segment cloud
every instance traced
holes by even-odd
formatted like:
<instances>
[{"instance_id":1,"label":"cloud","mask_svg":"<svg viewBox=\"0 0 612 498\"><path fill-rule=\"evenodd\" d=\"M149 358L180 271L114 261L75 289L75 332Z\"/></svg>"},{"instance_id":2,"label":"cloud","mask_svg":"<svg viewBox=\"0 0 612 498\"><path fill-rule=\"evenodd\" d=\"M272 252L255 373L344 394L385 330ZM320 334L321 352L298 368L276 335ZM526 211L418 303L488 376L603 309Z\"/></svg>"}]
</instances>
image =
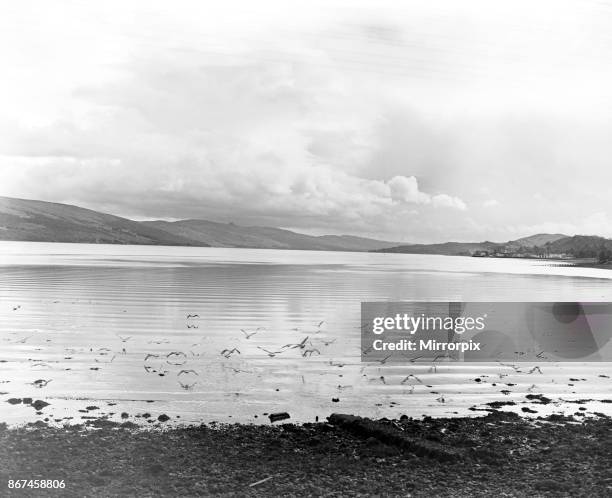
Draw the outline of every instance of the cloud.
<instances>
[{"instance_id":1,"label":"cloud","mask_svg":"<svg viewBox=\"0 0 612 498\"><path fill-rule=\"evenodd\" d=\"M466 203L457 197L452 197L448 195L444 194L439 194L432 197L431 200L434 206L439 207L444 207L456 209L461 210L466 210L467 208Z\"/></svg>"},{"instance_id":2,"label":"cloud","mask_svg":"<svg viewBox=\"0 0 612 498\"><path fill-rule=\"evenodd\" d=\"M431 195L420 191L418 185L417 179L413 176L409 177L401 176L396 176L387 182L391 193L391 197L394 201L399 202L418 204L431 204L436 207L449 208L463 210L467 209L466 204L461 199L444 194Z\"/></svg>"},{"instance_id":3,"label":"cloud","mask_svg":"<svg viewBox=\"0 0 612 498\"><path fill-rule=\"evenodd\" d=\"M426 204L431 202L431 196L419 191L417 180L414 176L409 177L401 176L394 176L388 183L390 190L392 199L396 201L420 204Z\"/></svg>"},{"instance_id":4,"label":"cloud","mask_svg":"<svg viewBox=\"0 0 612 498\"><path fill-rule=\"evenodd\" d=\"M0 81L0 150L0 194L74 203L134 218L202 218L248 224L285 226L324 233L350 233L413 241L503 239L556 229L609 233L611 168L607 164L612 154L609 91L612 75L604 53L590 48L606 46L610 26L595 3L583 8L570 0L550 18L551 1L530 10L533 29L522 29L522 9L504 3L503 16L487 2L446 2L435 8L423 2L400 8L338 8L322 2L315 8L266 4L255 10L239 8L232 2L213 7L187 2L178 10L163 2L95 5L71 2L61 8L41 6L35 25L27 9L0 8L0 65L8 77Z\"/></svg>"}]
</instances>

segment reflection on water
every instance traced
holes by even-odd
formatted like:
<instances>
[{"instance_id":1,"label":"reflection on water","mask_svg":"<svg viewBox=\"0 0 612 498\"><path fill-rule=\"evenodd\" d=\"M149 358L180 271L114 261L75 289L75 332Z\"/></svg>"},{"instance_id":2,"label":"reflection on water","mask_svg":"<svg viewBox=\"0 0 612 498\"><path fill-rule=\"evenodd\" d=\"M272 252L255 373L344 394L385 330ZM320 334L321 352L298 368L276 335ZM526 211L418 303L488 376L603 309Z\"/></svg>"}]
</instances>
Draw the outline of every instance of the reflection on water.
<instances>
[{"instance_id":1,"label":"reflection on water","mask_svg":"<svg viewBox=\"0 0 612 498\"><path fill-rule=\"evenodd\" d=\"M542 373L491 364L394 365L360 364L360 302L388 300L612 301L611 271L551 266L536 261L414 255L168 247L28 243L0 242L0 399L31 397L51 402L40 417L59 419L122 412L178 415L181 421L262 421L264 412L289 411L294 420L311 420L338 411L377 416L465 414L472 404L498 399L522 401L526 392L546 393L566 399L610 397L610 364L541 364ZM11 422L36 419L33 407L1 402L0 419ZM599 412L612 405L606 404L596 407ZM99 407L81 414L87 406Z\"/></svg>"}]
</instances>

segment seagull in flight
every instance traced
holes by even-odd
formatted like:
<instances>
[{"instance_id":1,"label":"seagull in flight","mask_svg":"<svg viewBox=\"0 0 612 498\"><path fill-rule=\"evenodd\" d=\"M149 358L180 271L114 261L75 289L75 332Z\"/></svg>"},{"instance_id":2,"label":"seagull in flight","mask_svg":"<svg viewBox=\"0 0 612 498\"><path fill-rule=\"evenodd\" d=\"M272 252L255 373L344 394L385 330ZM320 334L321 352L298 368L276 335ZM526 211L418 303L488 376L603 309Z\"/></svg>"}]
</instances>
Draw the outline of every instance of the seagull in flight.
<instances>
[{"instance_id":1,"label":"seagull in flight","mask_svg":"<svg viewBox=\"0 0 612 498\"><path fill-rule=\"evenodd\" d=\"M167 361L168 364L177 365L183 365L187 360L187 356L184 352L180 351L172 351L166 355Z\"/></svg>"},{"instance_id":2,"label":"seagull in flight","mask_svg":"<svg viewBox=\"0 0 612 498\"><path fill-rule=\"evenodd\" d=\"M246 339L248 339L252 336L258 333L260 330L264 330L264 328L263 327L259 327L254 331L250 333L246 331L247 330L240 328L241 332L245 335Z\"/></svg>"},{"instance_id":3,"label":"seagull in flight","mask_svg":"<svg viewBox=\"0 0 612 498\"><path fill-rule=\"evenodd\" d=\"M191 369L187 370L183 369L184 370L179 371L177 375L178 376L182 375L183 374L194 374L199 376L199 375L195 370Z\"/></svg>"},{"instance_id":4,"label":"seagull in flight","mask_svg":"<svg viewBox=\"0 0 612 498\"><path fill-rule=\"evenodd\" d=\"M392 355L393 354L390 354L384 358L380 360L379 360L381 364L385 364L387 361Z\"/></svg>"},{"instance_id":5,"label":"seagull in flight","mask_svg":"<svg viewBox=\"0 0 612 498\"><path fill-rule=\"evenodd\" d=\"M292 349L301 348L299 349L304 349L309 338L309 336L307 336L299 343L291 344L287 344L281 347L284 349L287 348Z\"/></svg>"},{"instance_id":6,"label":"seagull in flight","mask_svg":"<svg viewBox=\"0 0 612 498\"><path fill-rule=\"evenodd\" d=\"M270 351L260 346L257 346L257 348L262 350L263 351L270 357L274 357L278 354L280 354L284 351Z\"/></svg>"},{"instance_id":7,"label":"seagull in flight","mask_svg":"<svg viewBox=\"0 0 612 498\"><path fill-rule=\"evenodd\" d=\"M225 357L228 358L229 358L235 353L241 354L241 352L236 348L232 348L234 349L226 349L222 350L220 354Z\"/></svg>"},{"instance_id":8,"label":"seagull in flight","mask_svg":"<svg viewBox=\"0 0 612 498\"><path fill-rule=\"evenodd\" d=\"M95 362L100 363L112 363L114 360L116 356L117 355L113 355L111 359L107 361L102 361L97 358L94 359Z\"/></svg>"},{"instance_id":9,"label":"seagull in flight","mask_svg":"<svg viewBox=\"0 0 612 498\"><path fill-rule=\"evenodd\" d=\"M413 374L409 374L408 376L404 378L401 382L401 384L405 384L408 380L413 379L414 379L420 383L422 384L423 382L418 377Z\"/></svg>"}]
</instances>

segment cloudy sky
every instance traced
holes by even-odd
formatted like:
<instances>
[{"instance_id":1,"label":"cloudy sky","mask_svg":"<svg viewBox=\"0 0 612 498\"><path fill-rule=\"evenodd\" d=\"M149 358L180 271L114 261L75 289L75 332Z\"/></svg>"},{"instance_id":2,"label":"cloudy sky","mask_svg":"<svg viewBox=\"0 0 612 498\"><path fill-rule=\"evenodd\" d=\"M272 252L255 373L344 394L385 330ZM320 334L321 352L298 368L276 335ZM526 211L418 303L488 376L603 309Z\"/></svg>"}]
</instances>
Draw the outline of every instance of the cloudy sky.
<instances>
[{"instance_id":1,"label":"cloudy sky","mask_svg":"<svg viewBox=\"0 0 612 498\"><path fill-rule=\"evenodd\" d=\"M403 241L506 240L539 232L585 233L612 236L612 2L583 0L477 1L467 0L250 2L126 1L23 1L0 4L0 195L71 203L136 219L200 218L254 225L275 225L309 233L349 233Z\"/></svg>"}]
</instances>

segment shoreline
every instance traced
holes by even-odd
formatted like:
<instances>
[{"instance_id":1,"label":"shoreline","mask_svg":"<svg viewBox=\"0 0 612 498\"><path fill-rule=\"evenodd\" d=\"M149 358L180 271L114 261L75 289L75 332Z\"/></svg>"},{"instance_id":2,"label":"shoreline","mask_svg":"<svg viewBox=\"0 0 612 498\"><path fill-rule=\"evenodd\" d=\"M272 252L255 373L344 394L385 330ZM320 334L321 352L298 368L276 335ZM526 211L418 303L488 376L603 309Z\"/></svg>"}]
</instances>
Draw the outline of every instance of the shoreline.
<instances>
[{"instance_id":1,"label":"shoreline","mask_svg":"<svg viewBox=\"0 0 612 498\"><path fill-rule=\"evenodd\" d=\"M382 494L387 496L490 496L494 493L504 496L604 496L612 493L612 417L601 416L580 420L556 415L531 419L492 409L484 417L372 420L346 415L331 415L327 422L265 425L226 424L141 429L131 423L100 421L78 426L52 427L40 422L10 429L0 423L0 475L5 490L8 479L65 479L66 488L46 491L50 496L202 496L211 495L310 496L314 495L353 496ZM7 489L7 496L23 496L24 490Z\"/></svg>"}]
</instances>

